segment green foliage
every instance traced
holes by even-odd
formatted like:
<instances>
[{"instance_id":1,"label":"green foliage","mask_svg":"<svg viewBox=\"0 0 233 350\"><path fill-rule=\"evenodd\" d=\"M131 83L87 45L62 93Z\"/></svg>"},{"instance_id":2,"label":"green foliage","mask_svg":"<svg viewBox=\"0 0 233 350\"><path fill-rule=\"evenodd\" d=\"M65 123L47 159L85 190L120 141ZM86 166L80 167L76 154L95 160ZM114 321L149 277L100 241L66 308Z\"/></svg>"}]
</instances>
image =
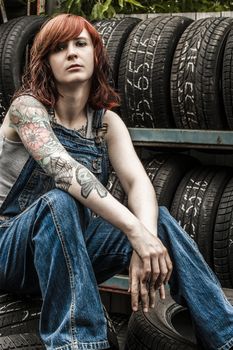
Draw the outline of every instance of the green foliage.
<instances>
[{"instance_id":1,"label":"green foliage","mask_svg":"<svg viewBox=\"0 0 233 350\"><path fill-rule=\"evenodd\" d=\"M61 12L72 13L82 15L92 20L97 19L109 18L113 17L117 13L129 13L136 12L139 8L144 10L141 12L145 12L144 6L140 2L136 0L88 0L90 1L84 0L61 0L61 9L60 7Z\"/></svg>"},{"instance_id":2,"label":"green foliage","mask_svg":"<svg viewBox=\"0 0 233 350\"><path fill-rule=\"evenodd\" d=\"M171 12L207 12L228 11L233 10L233 1L227 0L189 0L155 0L157 1L151 0L142 0L141 3L145 6L147 10L149 9L151 10L147 12L157 13L158 12L166 13Z\"/></svg>"},{"instance_id":3,"label":"green foliage","mask_svg":"<svg viewBox=\"0 0 233 350\"><path fill-rule=\"evenodd\" d=\"M86 17L92 20L114 17L116 13L160 13L193 12L201 12L228 11L233 10L233 0L87 0L60 0L60 11L62 12L78 14Z\"/></svg>"}]
</instances>

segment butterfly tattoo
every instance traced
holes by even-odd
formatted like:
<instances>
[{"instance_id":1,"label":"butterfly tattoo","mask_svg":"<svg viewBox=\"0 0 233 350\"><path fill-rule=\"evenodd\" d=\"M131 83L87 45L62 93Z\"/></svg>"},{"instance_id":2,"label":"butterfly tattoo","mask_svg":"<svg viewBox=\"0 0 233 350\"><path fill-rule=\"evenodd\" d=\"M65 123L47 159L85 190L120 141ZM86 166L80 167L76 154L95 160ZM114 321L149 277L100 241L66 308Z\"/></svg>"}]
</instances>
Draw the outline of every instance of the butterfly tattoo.
<instances>
[{"instance_id":1,"label":"butterfly tattoo","mask_svg":"<svg viewBox=\"0 0 233 350\"><path fill-rule=\"evenodd\" d=\"M89 170L82 166L78 166L76 169L76 179L79 184L80 184L81 188L81 195L85 198L87 198L92 191L92 190L96 190L98 194L101 198L103 198L107 196L107 191L105 187L97 180Z\"/></svg>"}]
</instances>

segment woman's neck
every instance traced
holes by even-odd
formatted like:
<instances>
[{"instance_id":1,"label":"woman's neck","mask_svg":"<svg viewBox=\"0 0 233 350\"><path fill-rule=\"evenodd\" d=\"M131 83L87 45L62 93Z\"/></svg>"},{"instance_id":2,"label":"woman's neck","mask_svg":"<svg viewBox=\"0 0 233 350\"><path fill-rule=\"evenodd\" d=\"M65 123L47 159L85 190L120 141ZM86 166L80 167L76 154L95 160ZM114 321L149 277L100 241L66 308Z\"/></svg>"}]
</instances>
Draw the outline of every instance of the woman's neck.
<instances>
[{"instance_id":1,"label":"woman's neck","mask_svg":"<svg viewBox=\"0 0 233 350\"><path fill-rule=\"evenodd\" d=\"M56 117L59 121L59 122L63 124L71 127L81 123L82 124L85 122L87 117L86 112L86 108L89 94L82 90L70 91L59 91L61 95L58 100L55 106L55 111Z\"/></svg>"}]
</instances>

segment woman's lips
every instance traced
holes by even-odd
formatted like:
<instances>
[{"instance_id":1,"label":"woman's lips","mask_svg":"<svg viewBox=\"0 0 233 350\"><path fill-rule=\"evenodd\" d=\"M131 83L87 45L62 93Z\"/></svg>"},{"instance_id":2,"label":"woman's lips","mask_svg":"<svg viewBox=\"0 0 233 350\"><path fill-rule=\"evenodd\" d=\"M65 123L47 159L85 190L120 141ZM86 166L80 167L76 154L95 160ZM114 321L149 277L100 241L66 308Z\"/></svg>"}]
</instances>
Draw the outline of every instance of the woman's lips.
<instances>
[{"instance_id":1,"label":"woman's lips","mask_svg":"<svg viewBox=\"0 0 233 350\"><path fill-rule=\"evenodd\" d=\"M67 70L70 70L68 71L73 70L78 70L82 67L79 65L72 65L68 67Z\"/></svg>"}]
</instances>

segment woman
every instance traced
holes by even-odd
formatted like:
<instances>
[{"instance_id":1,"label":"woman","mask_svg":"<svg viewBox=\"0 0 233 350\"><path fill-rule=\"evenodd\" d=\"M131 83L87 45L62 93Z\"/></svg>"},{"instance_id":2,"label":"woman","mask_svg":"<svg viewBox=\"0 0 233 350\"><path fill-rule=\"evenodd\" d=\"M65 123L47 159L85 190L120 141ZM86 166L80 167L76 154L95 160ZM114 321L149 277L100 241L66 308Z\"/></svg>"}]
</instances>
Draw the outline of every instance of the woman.
<instances>
[{"instance_id":1,"label":"woman","mask_svg":"<svg viewBox=\"0 0 233 350\"><path fill-rule=\"evenodd\" d=\"M100 37L91 24L81 17L62 14L48 21L37 35L32 48L30 64L21 89L16 94L0 130L1 137L0 178L0 273L1 289L23 293L42 293L43 303L40 326L41 337L47 349L105 349L110 347L106 333L106 322L102 309L97 285L130 265L130 289L132 297L132 310L137 311L139 296L145 312L154 305L156 288L160 290L160 297L165 298L164 285L169 281L172 294L176 301L189 307L198 335L207 349L229 349L233 344L233 309L224 296L217 280L204 261L192 239L185 233L164 207L158 210L153 188L133 148L127 129L121 120L110 108L117 106L119 96L107 85L109 68ZM115 170L128 196L129 210L111 196L105 187L108 175L108 159ZM211 325L205 319L214 319Z\"/></svg>"}]
</instances>

